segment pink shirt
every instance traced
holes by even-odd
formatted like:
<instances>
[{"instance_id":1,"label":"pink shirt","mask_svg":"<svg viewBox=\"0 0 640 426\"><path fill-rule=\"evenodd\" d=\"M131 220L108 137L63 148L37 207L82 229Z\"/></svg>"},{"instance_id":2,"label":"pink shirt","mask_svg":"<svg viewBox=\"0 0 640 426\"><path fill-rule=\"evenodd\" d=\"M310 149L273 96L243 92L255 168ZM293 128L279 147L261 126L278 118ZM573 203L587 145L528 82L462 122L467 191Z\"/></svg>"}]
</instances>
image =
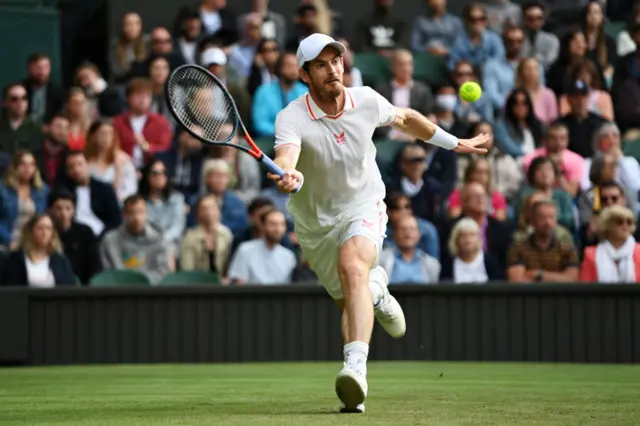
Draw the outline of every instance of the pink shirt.
<instances>
[{"instance_id":1,"label":"pink shirt","mask_svg":"<svg viewBox=\"0 0 640 426\"><path fill-rule=\"evenodd\" d=\"M505 197L501 193L497 191L493 191L491 195L491 207L490 216L495 217L496 210L506 210L507 204ZM448 203L448 208L461 208L461 189L455 189L451 194Z\"/></svg>"},{"instance_id":2,"label":"pink shirt","mask_svg":"<svg viewBox=\"0 0 640 426\"><path fill-rule=\"evenodd\" d=\"M585 171L585 161L583 157L567 149L564 151L562 160L562 171L566 179L571 182L581 182ZM527 155L523 158L522 163L525 172L526 174L531 163L535 158L548 155L546 148L542 147Z\"/></svg>"},{"instance_id":3,"label":"pink shirt","mask_svg":"<svg viewBox=\"0 0 640 426\"><path fill-rule=\"evenodd\" d=\"M558 105L556 97L553 91L546 87L541 87L535 100L533 100L534 106L534 112L536 116L542 123L546 125L554 121L558 118Z\"/></svg>"}]
</instances>

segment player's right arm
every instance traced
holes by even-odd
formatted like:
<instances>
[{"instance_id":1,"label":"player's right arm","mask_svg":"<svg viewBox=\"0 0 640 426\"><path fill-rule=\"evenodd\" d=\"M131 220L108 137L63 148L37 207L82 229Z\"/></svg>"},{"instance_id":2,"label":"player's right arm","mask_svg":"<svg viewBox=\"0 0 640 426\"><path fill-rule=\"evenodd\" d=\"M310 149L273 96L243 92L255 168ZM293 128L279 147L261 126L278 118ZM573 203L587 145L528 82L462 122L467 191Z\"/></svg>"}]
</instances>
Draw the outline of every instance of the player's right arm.
<instances>
[{"instance_id":1,"label":"player's right arm","mask_svg":"<svg viewBox=\"0 0 640 426\"><path fill-rule=\"evenodd\" d=\"M287 192L291 192L295 190L303 180L303 175L295 169L298 161L301 149L301 131L298 125L291 116L291 110L284 110L276 117L275 130L275 157L273 161L286 172L283 177L270 173L267 175L269 179L275 181L281 190Z\"/></svg>"}]
</instances>

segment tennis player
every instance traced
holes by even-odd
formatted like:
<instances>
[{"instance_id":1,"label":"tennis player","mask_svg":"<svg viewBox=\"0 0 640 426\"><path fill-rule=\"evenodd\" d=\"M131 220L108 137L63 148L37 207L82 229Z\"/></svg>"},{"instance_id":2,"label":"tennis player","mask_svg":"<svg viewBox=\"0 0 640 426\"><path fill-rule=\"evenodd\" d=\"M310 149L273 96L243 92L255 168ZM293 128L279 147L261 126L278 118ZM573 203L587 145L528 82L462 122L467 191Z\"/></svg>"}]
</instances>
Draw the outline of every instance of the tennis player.
<instances>
[{"instance_id":1,"label":"tennis player","mask_svg":"<svg viewBox=\"0 0 640 426\"><path fill-rule=\"evenodd\" d=\"M342 330L344 341L344 367L338 374L335 384L336 392L342 403L341 412L364 412L364 401L368 391L366 362L375 317L388 334L397 339L405 334L406 326L403 310L388 290L388 276L378 263L387 222L384 185L375 160L376 150L372 137L376 127L391 126L414 137L443 148L463 153L485 153L486 149L476 148L489 140L489 136L481 135L469 140L460 140L440 128L414 110L395 107L369 87L345 88L342 83L345 46L326 35L314 34L302 40L297 51L297 59L301 77L309 87L309 92L292 102L278 114L275 126L275 162L286 172L282 178L274 174L268 176L284 191L291 192L304 181L301 191L291 196L288 206L302 250L326 290L342 309Z\"/></svg>"}]
</instances>

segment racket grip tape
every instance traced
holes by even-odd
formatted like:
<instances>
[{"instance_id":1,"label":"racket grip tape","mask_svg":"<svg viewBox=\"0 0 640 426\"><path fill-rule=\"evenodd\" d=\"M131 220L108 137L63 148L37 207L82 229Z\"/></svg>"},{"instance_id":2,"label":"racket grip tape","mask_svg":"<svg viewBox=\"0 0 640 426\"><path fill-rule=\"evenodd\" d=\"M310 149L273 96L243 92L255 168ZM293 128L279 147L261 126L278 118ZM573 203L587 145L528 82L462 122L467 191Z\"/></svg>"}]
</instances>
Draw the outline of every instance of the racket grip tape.
<instances>
[{"instance_id":1,"label":"racket grip tape","mask_svg":"<svg viewBox=\"0 0 640 426\"><path fill-rule=\"evenodd\" d=\"M278 175L281 177L285 176L284 175L284 170L280 167L269 157L263 154L261 162L262 160L262 162L267 168L270 172ZM297 193L301 188L302 186L302 182L301 182L298 187L294 189L293 193Z\"/></svg>"}]
</instances>

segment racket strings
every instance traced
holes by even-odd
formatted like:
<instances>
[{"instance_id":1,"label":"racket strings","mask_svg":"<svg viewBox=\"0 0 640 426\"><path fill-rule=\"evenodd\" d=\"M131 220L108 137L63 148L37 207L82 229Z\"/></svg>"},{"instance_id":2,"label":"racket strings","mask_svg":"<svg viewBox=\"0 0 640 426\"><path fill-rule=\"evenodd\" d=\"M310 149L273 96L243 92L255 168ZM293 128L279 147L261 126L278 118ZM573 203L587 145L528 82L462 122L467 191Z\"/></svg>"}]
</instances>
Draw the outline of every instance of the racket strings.
<instances>
[{"instance_id":1,"label":"racket strings","mask_svg":"<svg viewBox=\"0 0 640 426\"><path fill-rule=\"evenodd\" d=\"M217 82L207 74L192 68L179 69L177 74L172 77L168 85L168 94L175 114L182 125L203 138L212 142L228 142L231 135L235 133L237 122L236 112L233 102L229 98L226 92L220 88Z\"/></svg>"}]
</instances>

